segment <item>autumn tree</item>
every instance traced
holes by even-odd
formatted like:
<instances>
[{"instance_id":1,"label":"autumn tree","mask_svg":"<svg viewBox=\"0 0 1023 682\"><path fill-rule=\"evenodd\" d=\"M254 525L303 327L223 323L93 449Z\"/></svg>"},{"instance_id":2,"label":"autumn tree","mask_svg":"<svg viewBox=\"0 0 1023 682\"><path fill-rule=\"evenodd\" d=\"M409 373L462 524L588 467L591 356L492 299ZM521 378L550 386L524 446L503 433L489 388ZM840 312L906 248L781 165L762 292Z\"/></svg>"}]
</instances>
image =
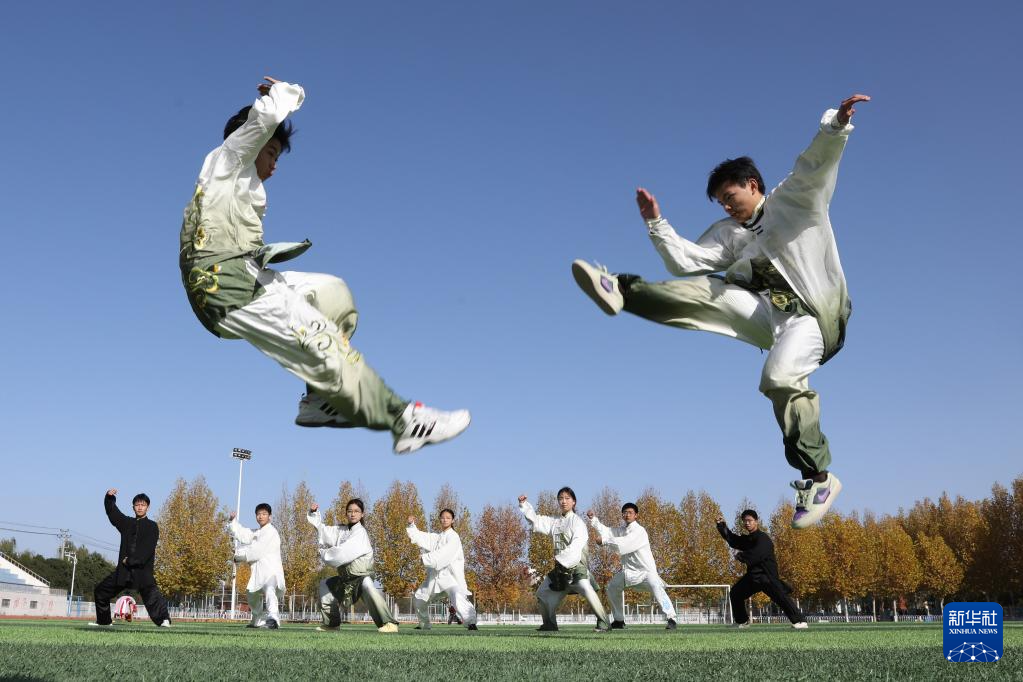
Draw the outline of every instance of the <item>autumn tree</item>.
<instances>
[{"instance_id":1,"label":"autumn tree","mask_svg":"<svg viewBox=\"0 0 1023 682\"><path fill-rule=\"evenodd\" d=\"M844 516L838 513L830 513L825 516L820 525L820 533L826 557L826 568L822 567L822 575L818 575L823 595L840 599L843 603L843 611L848 619L849 611L849 599L855 600L867 594L874 582L875 572L867 550L868 542L865 529L856 514ZM804 531L799 530L800 538Z\"/></svg>"},{"instance_id":2,"label":"autumn tree","mask_svg":"<svg viewBox=\"0 0 1023 682\"><path fill-rule=\"evenodd\" d=\"M932 536L921 532L915 544L918 558L922 571L922 580L919 587L926 592L937 597L943 610L946 597L957 592L962 582L964 573L962 567L956 559L954 554L942 537L936 534Z\"/></svg>"},{"instance_id":3,"label":"autumn tree","mask_svg":"<svg viewBox=\"0 0 1023 682\"><path fill-rule=\"evenodd\" d=\"M873 592L879 596L893 598L893 613L897 613L897 599L914 591L920 583L922 576L920 566L915 553L912 540L897 519L890 517L885 517L876 524L875 564L877 569L873 583Z\"/></svg>"},{"instance_id":4,"label":"autumn tree","mask_svg":"<svg viewBox=\"0 0 1023 682\"><path fill-rule=\"evenodd\" d=\"M521 521L521 514L518 509L510 505L499 507L488 505L483 509L474 533L469 565L476 578L475 596L477 608L496 610L518 603L529 591L529 567L523 559L526 549L527 531Z\"/></svg>"},{"instance_id":5,"label":"autumn tree","mask_svg":"<svg viewBox=\"0 0 1023 682\"><path fill-rule=\"evenodd\" d=\"M822 527L818 524L800 530L792 529L790 520L794 513L793 504L783 500L769 518L780 574L793 588L793 597L797 600L797 604L822 590L825 586L829 577L830 561L826 555Z\"/></svg>"},{"instance_id":6,"label":"autumn tree","mask_svg":"<svg viewBox=\"0 0 1023 682\"><path fill-rule=\"evenodd\" d=\"M323 511L323 520L326 525L343 525L347 524L346 510L348 502L357 498L362 500L368 510L370 502L367 492L361 481L354 483L344 480L339 483L338 491L329 508Z\"/></svg>"},{"instance_id":7,"label":"autumn tree","mask_svg":"<svg viewBox=\"0 0 1023 682\"><path fill-rule=\"evenodd\" d=\"M366 525L373 542L376 574L386 593L396 598L406 598L425 579L425 572L418 547L410 541L406 532L407 519L410 515L420 519L425 515L417 488L414 483L395 480L384 495L374 504Z\"/></svg>"},{"instance_id":8,"label":"autumn tree","mask_svg":"<svg viewBox=\"0 0 1023 682\"><path fill-rule=\"evenodd\" d=\"M272 522L280 535L281 543L281 555L288 592L312 597L316 594L317 584L320 571L316 530L307 520L307 514L314 500L312 493L305 481L301 481L290 494L285 484L280 497L274 506Z\"/></svg>"},{"instance_id":9,"label":"autumn tree","mask_svg":"<svg viewBox=\"0 0 1023 682\"><path fill-rule=\"evenodd\" d=\"M620 567L618 552L612 548L596 544L599 534L591 526L590 531L591 548L590 555L590 570L596 582L602 586L606 586L612 576ZM596 517L605 525L612 528L622 525L621 510L622 503L616 490L606 486L592 500L587 511L593 511ZM584 516L584 521L589 525L589 518Z\"/></svg>"},{"instance_id":10,"label":"autumn tree","mask_svg":"<svg viewBox=\"0 0 1023 682\"><path fill-rule=\"evenodd\" d=\"M554 553L553 542L548 535L532 532L527 528L529 540L527 556L529 568L531 569L531 581L532 585L538 585L553 567L553 561ZM556 499L555 492L548 490L539 492L535 500L530 500L537 515L548 516L556 516L560 514ZM523 518L520 512L519 517Z\"/></svg>"},{"instance_id":11,"label":"autumn tree","mask_svg":"<svg viewBox=\"0 0 1023 682\"><path fill-rule=\"evenodd\" d=\"M223 578L228 575L232 548L226 529L227 516L218 499L209 488L204 478L200 476L189 485L180 477L162 506L157 519L160 531L155 560L154 571L157 582L164 593L179 599L207 594L215 590Z\"/></svg>"},{"instance_id":12,"label":"autumn tree","mask_svg":"<svg viewBox=\"0 0 1023 682\"><path fill-rule=\"evenodd\" d=\"M452 527L459 536L463 547L463 552L466 559L466 580L470 591L475 592L475 575L470 568L474 529L470 509L461 503L461 498L450 484L444 483L435 497L432 513L428 520L430 532L439 533L443 530L440 525L440 514L443 509L451 509L455 515Z\"/></svg>"}]
</instances>

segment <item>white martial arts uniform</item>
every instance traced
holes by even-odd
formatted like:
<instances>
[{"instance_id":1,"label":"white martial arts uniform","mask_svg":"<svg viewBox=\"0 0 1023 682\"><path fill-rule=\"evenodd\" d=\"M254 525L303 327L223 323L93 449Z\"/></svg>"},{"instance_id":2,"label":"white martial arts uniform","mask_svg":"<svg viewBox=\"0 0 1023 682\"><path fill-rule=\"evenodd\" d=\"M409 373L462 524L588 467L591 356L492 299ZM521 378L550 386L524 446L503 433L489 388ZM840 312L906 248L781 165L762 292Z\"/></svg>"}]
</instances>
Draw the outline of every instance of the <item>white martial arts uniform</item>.
<instances>
[{"instance_id":1,"label":"white martial arts uniform","mask_svg":"<svg viewBox=\"0 0 1023 682\"><path fill-rule=\"evenodd\" d=\"M246 529L235 519L230 522L228 529L231 536L240 543L235 552L235 558L244 561L250 565L250 577L246 588L248 593L248 602L251 612L250 624L258 627L264 625L268 619L272 619L280 625L279 602L283 598L285 590L285 579L281 556L281 545L279 533L271 523L254 530Z\"/></svg>"},{"instance_id":2,"label":"white martial arts uniform","mask_svg":"<svg viewBox=\"0 0 1023 682\"><path fill-rule=\"evenodd\" d=\"M427 629L431 627L428 611L428 603L445 594L464 625L475 625L477 618L475 608L468 598L472 594L468 589L464 573L464 553L460 537L451 527L441 533L422 532L412 523L405 528L411 541L420 548L422 561L427 570L426 581L414 592L414 602L421 628Z\"/></svg>"},{"instance_id":3,"label":"white martial arts uniform","mask_svg":"<svg viewBox=\"0 0 1023 682\"><path fill-rule=\"evenodd\" d=\"M615 621L624 622L624 590L628 588L650 592L657 602L668 619L676 619L676 612L664 588L664 583L657 572L655 561L650 548L648 533L639 523L634 521L624 527L610 528L603 525L595 515L590 522L592 527L597 530L604 545L620 552L621 570L615 573L606 588L607 594Z\"/></svg>"},{"instance_id":4,"label":"white martial arts uniform","mask_svg":"<svg viewBox=\"0 0 1023 682\"><path fill-rule=\"evenodd\" d=\"M551 590L550 576L545 576L536 594L544 625L556 625L556 610L567 594L578 594L584 597L598 619L598 628L610 628L606 612L589 579L588 562L588 551L589 533L586 525L573 510L559 517L537 515L529 501L520 502L520 509L534 532L550 535L554 543L556 563L573 572L573 578L564 591Z\"/></svg>"},{"instance_id":5,"label":"white martial arts uniform","mask_svg":"<svg viewBox=\"0 0 1023 682\"><path fill-rule=\"evenodd\" d=\"M383 595L373 583L374 554L368 533L361 522L353 525L333 526L323 524L318 511L308 513L307 521L317 529L320 556L324 563L336 569L339 575L320 581L319 593L323 626L336 627L341 623L341 610L347 610L361 598L377 627L397 622L388 609Z\"/></svg>"}]
</instances>

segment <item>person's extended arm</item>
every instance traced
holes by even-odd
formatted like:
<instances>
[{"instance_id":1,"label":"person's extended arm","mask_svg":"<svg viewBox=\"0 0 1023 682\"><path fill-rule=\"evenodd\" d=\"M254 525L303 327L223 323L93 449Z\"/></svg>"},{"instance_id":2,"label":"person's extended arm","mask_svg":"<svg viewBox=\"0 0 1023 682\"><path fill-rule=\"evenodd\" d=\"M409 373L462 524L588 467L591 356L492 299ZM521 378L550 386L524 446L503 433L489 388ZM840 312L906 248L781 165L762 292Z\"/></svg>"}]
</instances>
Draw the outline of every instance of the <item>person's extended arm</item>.
<instances>
[{"instance_id":1,"label":"person's extended arm","mask_svg":"<svg viewBox=\"0 0 1023 682\"><path fill-rule=\"evenodd\" d=\"M111 489L106 492L104 499L104 507L110 523L120 531L131 520L116 507L116 489Z\"/></svg>"},{"instance_id":2,"label":"person's extended arm","mask_svg":"<svg viewBox=\"0 0 1023 682\"><path fill-rule=\"evenodd\" d=\"M630 531L609 539L606 544L617 549L621 555L624 555L636 551L649 544L648 534L644 528L638 526Z\"/></svg>"},{"instance_id":3,"label":"person's extended arm","mask_svg":"<svg viewBox=\"0 0 1023 682\"><path fill-rule=\"evenodd\" d=\"M456 534L453 538L449 538L447 542L434 550L422 555L422 560L425 567L438 570L442 570L452 563L458 555L461 548L461 543L460 539Z\"/></svg>"},{"instance_id":4,"label":"person's extended arm","mask_svg":"<svg viewBox=\"0 0 1023 682\"><path fill-rule=\"evenodd\" d=\"M797 159L792 171L771 195L777 199L808 209L826 210L834 192L840 160L849 135L853 129L850 122L856 103L871 100L868 96L856 94L843 101L838 109L828 109L821 118L819 131L809 146Z\"/></svg>"},{"instance_id":5,"label":"person's extended arm","mask_svg":"<svg viewBox=\"0 0 1023 682\"><path fill-rule=\"evenodd\" d=\"M231 536L241 544L247 544L252 542L254 535L253 531L241 525L235 517L234 519L233 514L228 526L228 531Z\"/></svg>"},{"instance_id":6,"label":"person's extended arm","mask_svg":"<svg viewBox=\"0 0 1023 682\"><path fill-rule=\"evenodd\" d=\"M350 563L362 555L372 552L372 547L367 533L361 524L357 524L341 543L327 550L324 555L324 560L329 562L333 566L341 566Z\"/></svg>"},{"instance_id":7,"label":"person's extended arm","mask_svg":"<svg viewBox=\"0 0 1023 682\"><path fill-rule=\"evenodd\" d=\"M718 522L716 526L719 533L731 548L739 550L746 550L748 543L743 542L743 537L735 534L728 528L727 523L722 520Z\"/></svg>"},{"instance_id":8,"label":"person's extended arm","mask_svg":"<svg viewBox=\"0 0 1023 682\"><path fill-rule=\"evenodd\" d=\"M409 516L409 522L406 528L406 532L409 537L411 542L427 552L431 551L435 546L439 535L419 530L417 527L413 518Z\"/></svg>"},{"instance_id":9,"label":"person's extended arm","mask_svg":"<svg viewBox=\"0 0 1023 682\"><path fill-rule=\"evenodd\" d=\"M280 538L278 533L272 525L267 525L262 528L260 532L255 534L251 542L238 550L238 554L243 555L246 561L250 563L256 562L268 555L280 552Z\"/></svg>"},{"instance_id":10,"label":"person's extended arm","mask_svg":"<svg viewBox=\"0 0 1023 682\"><path fill-rule=\"evenodd\" d=\"M597 531L601 544L608 542L613 536L612 530L601 522L595 514L590 517L590 526ZM590 515L592 512L588 512Z\"/></svg>"},{"instance_id":11,"label":"person's extended arm","mask_svg":"<svg viewBox=\"0 0 1023 682\"><path fill-rule=\"evenodd\" d=\"M260 150L272 136L278 125L282 123L290 113L299 110L304 100L304 91L301 86L265 77L268 82L259 87L261 95L253 104L246 121L225 140L224 147L235 154L240 165L244 166L253 163Z\"/></svg>"},{"instance_id":12,"label":"person's extended arm","mask_svg":"<svg viewBox=\"0 0 1023 682\"><path fill-rule=\"evenodd\" d=\"M335 545L342 531L340 527L323 524L318 509L318 505L314 503L307 515L307 521L317 529L317 540L319 545L324 546Z\"/></svg>"},{"instance_id":13,"label":"person's extended arm","mask_svg":"<svg viewBox=\"0 0 1023 682\"><path fill-rule=\"evenodd\" d=\"M668 271L675 276L686 276L704 274L726 270L733 263L735 258L729 245L728 237L730 229L735 229L735 225L724 220L714 224L695 242L681 237L661 214L656 200L650 192L643 188L638 188L636 197L640 212L646 223L651 241L662 258Z\"/></svg>"},{"instance_id":14,"label":"person's extended arm","mask_svg":"<svg viewBox=\"0 0 1023 682\"><path fill-rule=\"evenodd\" d=\"M536 514L531 504L526 500L525 496L520 496L519 501L520 510L531 526L533 531L539 533L549 533L553 527L554 519L551 517L543 516Z\"/></svg>"}]
</instances>

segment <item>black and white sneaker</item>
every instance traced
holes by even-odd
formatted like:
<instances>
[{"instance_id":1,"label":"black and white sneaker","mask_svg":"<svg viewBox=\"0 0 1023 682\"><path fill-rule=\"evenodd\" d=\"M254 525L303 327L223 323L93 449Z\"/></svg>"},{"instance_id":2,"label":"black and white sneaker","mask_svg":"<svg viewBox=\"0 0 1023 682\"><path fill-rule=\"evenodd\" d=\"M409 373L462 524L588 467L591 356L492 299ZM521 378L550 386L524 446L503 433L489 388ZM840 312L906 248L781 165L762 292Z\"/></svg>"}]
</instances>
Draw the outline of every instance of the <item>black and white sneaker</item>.
<instances>
[{"instance_id":1,"label":"black and white sneaker","mask_svg":"<svg viewBox=\"0 0 1023 682\"><path fill-rule=\"evenodd\" d=\"M299 404L299 410L295 420L296 425L306 427L319 427L350 428L355 425L351 422L334 407L316 393L302 395Z\"/></svg>"},{"instance_id":2,"label":"black and white sneaker","mask_svg":"<svg viewBox=\"0 0 1023 682\"><path fill-rule=\"evenodd\" d=\"M412 453L426 445L439 443L454 438L468 427L471 419L470 414L466 409L447 412L426 407L421 402L409 403L395 424L394 439L394 453L400 455Z\"/></svg>"},{"instance_id":3,"label":"black and white sneaker","mask_svg":"<svg viewBox=\"0 0 1023 682\"><path fill-rule=\"evenodd\" d=\"M677 622L673 619L668 619L667 621L666 628L664 629L671 630L676 630L677 628Z\"/></svg>"}]
</instances>

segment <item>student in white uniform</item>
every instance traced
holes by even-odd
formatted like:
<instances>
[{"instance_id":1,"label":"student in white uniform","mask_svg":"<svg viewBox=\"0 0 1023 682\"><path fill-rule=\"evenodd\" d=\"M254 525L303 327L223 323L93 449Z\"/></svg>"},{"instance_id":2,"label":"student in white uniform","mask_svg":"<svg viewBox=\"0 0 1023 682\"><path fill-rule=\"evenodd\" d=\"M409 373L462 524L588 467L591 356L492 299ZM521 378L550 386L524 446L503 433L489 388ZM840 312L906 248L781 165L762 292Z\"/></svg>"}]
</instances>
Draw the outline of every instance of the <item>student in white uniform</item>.
<instances>
[{"instance_id":1,"label":"student in white uniform","mask_svg":"<svg viewBox=\"0 0 1023 682\"><path fill-rule=\"evenodd\" d=\"M597 618L596 632L610 632L610 626L605 609L591 583L588 565L589 532L585 522L575 513L576 497L573 490L567 486L558 490L557 501L562 514L557 517L543 516L536 513L524 494L518 498L520 509L534 532L549 535L554 543L554 569L545 576L536 593L543 623L538 631L557 631L556 609L568 594L578 594L584 597Z\"/></svg>"},{"instance_id":2,"label":"student in white uniform","mask_svg":"<svg viewBox=\"0 0 1023 682\"><path fill-rule=\"evenodd\" d=\"M279 603L285 593L285 579L281 557L281 545L279 533L272 523L272 510L269 504L261 503L255 507L256 520L259 527L253 530L243 527L238 521L234 512L230 513L229 533L238 544L234 557L235 561L248 563L250 567L250 577L247 585L248 601L251 612L251 620L247 627L278 629L280 621Z\"/></svg>"},{"instance_id":3,"label":"student in white uniform","mask_svg":"<svg viewBox=\"0 0 1023 682\"><path fill-rule=\"evenodd\" d=\"M613 615L611 629L625 629L623 592L627 588L650 592L668 619L666 629L675 630L677 626L675 609L665 590L663 581L657 573L656 564L652 554L646 529L638 523L638 505L628 501L621 510L624 527L610 528L603 525L592 510L587 512L590 524L599 534L598 543L613 548L620 554L621 568L611 579L606 588Z\"/></svg>"},{"instance_id":4,"label":"student in white uniform","mask_svg":"<svg viewBox=\"0 0 1023 682\"><path fill-rule=\"evenodd\" d=\"M346 611L361 598L380 633L398 633L397 621L390 612L383 595L375 586L373 580L374 556L368 533L363 523L364 503L356 497L346 504L347 525L333 526L322 524L318 510L318 504L312 504L307 519L317 530L320 556L324 563L336 569L338 575L321 581L319 591L322 623L317 631L332 631L340 628L342 611Z\"/></svg>"},{"instance_id":5,"label":"student in white uniform","mask_svg":"<svg viewBox=\"0 0 1023 682\"><path fill-rule=\"evenodd\" d=\"M194 313L209 332L222 339L244 339L305 383L307 392L300 401L296 424L309 427L359 427L392 432L395 454L408 454L428 444L443 442L460 434L470 423L468 410L440 411L397 395L350 344L359 318L351 292L344 281L331 275L275 270L269 266L298 257L310 247L310 241L264 244L263 219L268 205L264 184L276 171L280 155L291 148L292 125L286 118L301 107L306 96L302 86L266 77L257 101L233 115L224 128L224 142L206 155L192 197L185 210L180 236L179 265L183 284ZM406 339L405 348L415 348L415 344Z\"/></svg>"},{"instance_id":6,"label":"student in white uniform","mask_svg":"<svg viewBox=\"0 0 1023 682\"><path fill-rule=\"evenodd\" d=\"M439 516L441 533L432 533L418 530L414 516L409 516L406 531L411 541L420 548L422 560L427 572L425 582L414 592L414 603L419 620L417 629L431 629L428 610L429 603L443 596L447 598L463 624L471 631L477 630L477 616L475 608L468 598L472 594L468 588L464 574L465 564L464 553L460 537L453 527L454 511L446 508L441 511Z\"/></svg>"},{"instance_id":7,"label":"student in white uniform","mask_svg":"<svg viewBox=\"0 0 1023 682\"><path fill-rule=\"evenodd\" d=\"M797 490L792 527L801 529L820 521L842 488L840 481L829 469L832 459L828 440L821 431L818 393L809 388L809 375L843 348L851 304L829 216L829 205L835 189L840 159L853 127L850 122L856 104L871 98L856 94L844 100L837 110L826 110L811 145L798 157L791 173L768 196L762 176L750 157L725 160L710 173L706 194L721 205L729 217L716 222L694 242L681 237L665 219L653 194L639 187L636 199L650 238L670 273L683 279L652 283L633 275L616 275L577 259L571 267L578 286L607 314L614 315L623 310L661 324L722 334L768 351L758 388L771 402L780 428L787 462L801 474L791 485Z\"/></svg>"}]
</instances>

